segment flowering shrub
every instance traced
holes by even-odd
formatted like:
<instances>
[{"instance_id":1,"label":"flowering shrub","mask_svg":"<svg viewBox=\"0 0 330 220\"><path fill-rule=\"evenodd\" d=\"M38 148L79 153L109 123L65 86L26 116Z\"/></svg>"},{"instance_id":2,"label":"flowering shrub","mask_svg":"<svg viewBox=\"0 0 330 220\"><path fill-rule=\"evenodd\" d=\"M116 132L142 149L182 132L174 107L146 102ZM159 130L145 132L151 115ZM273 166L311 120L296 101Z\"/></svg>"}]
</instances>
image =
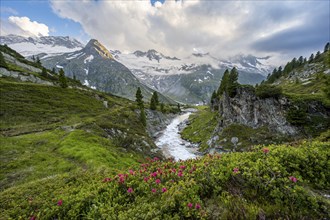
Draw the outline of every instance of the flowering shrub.
<instances>
[{"instance_id":1,"label":"flowering shrub","mask_svg":"<svg viewBox=\"0 0 330 220\"><path fill-rule=\"evenodd\" d=\"M268 146L266 153L263 147L256 147L253 152L223 154L205 156L197 159L175 162L170 160L164 161L154 158L117 174L105 173L94 174L86 172L75 176L69 176L38 183L38 188L34 185L26 185L11 191L1 192L1 211L6 218L45 219L179 219L254 219L258 218L275 219L282 218L299 219L303 218L316 219L326 219L329 208L329 203L323 195L330 187L330 175L328 165L328 159L330 155L328 143L312 142L314 143L303 143L301 147L279 146Z\"/></svg>"}]
</instances>

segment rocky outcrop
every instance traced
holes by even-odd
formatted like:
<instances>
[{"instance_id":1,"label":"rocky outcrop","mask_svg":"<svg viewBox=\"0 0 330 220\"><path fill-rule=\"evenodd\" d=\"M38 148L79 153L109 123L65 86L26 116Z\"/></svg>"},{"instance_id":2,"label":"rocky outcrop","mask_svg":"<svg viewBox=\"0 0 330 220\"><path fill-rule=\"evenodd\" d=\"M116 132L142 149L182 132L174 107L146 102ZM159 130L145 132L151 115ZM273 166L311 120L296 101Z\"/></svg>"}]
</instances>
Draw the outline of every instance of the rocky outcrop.
<instances>
[{"instance_id":1,"label":"rocky outcrop","mask_svg":"<svg viewBox=\"0 0 330 220\"><path fill-rule=\"evenodd\" d=\"M12 63L26 70L27 71L38 73L40 73L43 71L39 68L37 68L23 63L17 60L17 59L10 55L5 53L3 53L3 55L6 61L10 63Z\"/></svg>"},{"instance_id":2,"label":"rocky outcrop","mask_svg":"<svg viewBox=\"0 0 330 220\"><path fill-rule=\"evenodd\" d=\"M172 120L176 115L174 114L163 114L162 112L146 109L147 125L147 130L149 135L153 138L157 138L166 127L170 124Z\"/></svg>"},{"instance_id":3,"label":"rocky outcrop","mask_svg":"<svg viewBox=\"0 0 330 220\"><path fill-rule=\"evenodd\" d=\"M0 68L0 77L6 76L7 77L11 77L19 80L25 82L29 82L46 85L50 85L51 86L55 84L49 81L43 80L31 74L21 72L11 71L8 70L4 68Z\"/></svg>"},{"instance_id":4,"label":"rocky outcrop","mask_svg":"<svg viewBox=\"0 0 330 220\"><path fill-rule=\"evenodd\" d=\"M286 97L278 98L270 98L262 99L257 97L252 89L248 88L239 88L235 97L231 98L225 94L222 97L219 102L219 113L221 117L219 125L220 129L234 123L242 124L250 127L257 128L264 126L268 126L272 130L287 135L293 135L298 133L298 129L290 124L286 119L286 112L290 106L290 102Z\"/></svg>"}]
</instances>

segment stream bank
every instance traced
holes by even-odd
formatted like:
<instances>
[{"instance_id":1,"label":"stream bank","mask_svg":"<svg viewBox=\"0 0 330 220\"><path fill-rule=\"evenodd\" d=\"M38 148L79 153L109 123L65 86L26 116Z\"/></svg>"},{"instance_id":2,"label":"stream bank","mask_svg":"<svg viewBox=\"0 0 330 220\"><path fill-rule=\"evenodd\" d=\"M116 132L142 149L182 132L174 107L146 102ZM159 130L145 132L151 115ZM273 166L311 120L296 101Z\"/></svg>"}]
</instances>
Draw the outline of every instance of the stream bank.
<instances>
[{"instance_id":1,"label":"stream bank","mask_svg":"<svg viewBox=\"0 0 330 220\"><path fill-rule=\"evenodd\" d=\"M196 158L198 154L198 149L195 144L193 144L181 138L180 131L186 126L186 122L192 112L188 111L178 116L176 116L166 128L166 129L162 131L156 140L155 143L161 150L163 154L166 158L173 158L176 160L185 160L189 159Z\"/></svg>"}]
</instances>

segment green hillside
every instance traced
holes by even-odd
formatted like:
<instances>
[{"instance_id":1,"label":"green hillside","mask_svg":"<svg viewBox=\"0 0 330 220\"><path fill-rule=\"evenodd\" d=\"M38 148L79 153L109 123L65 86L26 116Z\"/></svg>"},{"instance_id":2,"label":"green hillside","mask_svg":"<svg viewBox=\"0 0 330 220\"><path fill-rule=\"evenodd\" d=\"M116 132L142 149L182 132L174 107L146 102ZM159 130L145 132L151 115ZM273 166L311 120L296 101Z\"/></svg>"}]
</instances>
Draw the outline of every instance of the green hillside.
<instances>
[{"instance_id":1,"label":"green hillside","mask_svg":"<svg viewBox=\"0 0 330 220\"><path fill-rule=\"evenodd\" d=\"M272 219L300 219L304 218L313 219L326 219L330 217L329 211L330 207L329 198L330 175L329 168L329 143L314 142L310 144L306 142L295 146L271 146L267 148L255 147L252 152L207 156L198 159L179 162L166 161L160 162L157 158L118 172L117 175L108 172L98 173L84 172L53 176L10 188L1 192L1 212L4 218L21 219L33 218L42 219L257 219L261 218Z\"/></svg>"},{"instance_id":2,"label":"green hillside","mask_svg":"<svg viewBox=\"0 0 330 220\"><path fill-rule=\"evenodd\" d=\"M144 127L139 119L139 115L135 112L138 108L135 103L125 99L92 90L78 84L75 88L64 88L20 81L11 77L2 76L0 80L1 103L0 108L1 125L0 130L1 147L0 151L1 165L0 181L2 190L15 185L39 179L61 174L84 170L115 170L132 165L138 160L146 156L158 155L150 152L155 147L153 141L147 134ZM7 61L8 69L16 71L21 68L22 74L29 74L25 69ZM71 86L75 85L73 80L67 79ZM57 80L58 75L53 75L53 83ZM33 73L42 79L41 73ZM18 56L11 51L10 55ZM21 60L29 65L29 61ZM103 103L107 101L107 108Z\"/></svg>"},{"instance_id":3,"label":"green hillside","mask_svg":"<svg viewBox=\"0 0 330 220\"><path fill-rule=\"evenodd\" d=\"M59 76L48 70L46 75L29 71L18 64L10 63L7 58L6 67L1 63L1 74L6 71L16 71L27 77L32 75L44 80L39 84L21 80L22 78L4 76L0 77L0 118L1 122L0 133L1 146L0 151L0 219L240 219L330 219L330 181L329 160L330 152L326 134L317 140L284 145L252 146L249 152L208 155L196 159L176 162L169 160L162 160L153 141L148 135L139 118L137 103L131 101L84 87L74 80L66 77L69 87L63 88L59 86ZM199 130L190 129L188 133L196 136L196 141L202 141L216 124L217 115L203 108L201 118L195 117L192 124ZM51 82L53 85L44 85L44 81ZM20 60L24 62L29 65L29 61ZM11 54L18 59L18 55Z\"/></svg>"}]
</instances>

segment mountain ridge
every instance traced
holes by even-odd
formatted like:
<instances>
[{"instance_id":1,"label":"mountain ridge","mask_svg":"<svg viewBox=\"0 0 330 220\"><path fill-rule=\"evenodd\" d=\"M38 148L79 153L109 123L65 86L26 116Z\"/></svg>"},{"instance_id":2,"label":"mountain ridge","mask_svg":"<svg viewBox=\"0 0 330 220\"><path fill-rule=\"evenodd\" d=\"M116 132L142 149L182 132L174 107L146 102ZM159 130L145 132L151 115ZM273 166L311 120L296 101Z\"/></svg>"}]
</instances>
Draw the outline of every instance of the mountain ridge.
<instances>
[{"instance_id":1,"label":"mountain ridge","mask_svg":"<svg viewBox=\"0 0 330 220\"><path fill-rule=\"evenodd\" d=\"M55 67L58 70L63 68L68 77L79 79L86 86L105 92L107 92L133 100L135 99L135 94L138 87L140 87L146 100L150 98L153 90L139 81L126 66L115 60L109 51L98 41L92 38L83 49L70 53L66 53L56 56L41 58L42 64L51 69ZM174 101L160 94L160 100L169 103L174 103Z\"/></svg>"},{"instance_id":2,"label":"mountain ridge","mask_svg":"<svg viewBox=\"0 0 330 220\"><path fill-rule=\"evenodd\" d=\"M123 53L118 50L109 50L99 43L96 39L92 39L86 46L74 51L70 50L71 54L65 53L48 53L46 49L38 52L44 52L37 55L48 68L60 68L64 67L66 73L71 77L75 76L83 83L91 87L105 91L115 92L117 94L124 93L120 88L111 88L105 85L110 83L103 81L108 77L106 72L114 72L118 67L118 73L122 71L126 73L121 77L115 76L116 80L111 80L111 84L115 87L117 83L122 84L126 81L130 81L134 84L139 84L135 80L131 81L132 76L128 72L132 73L144 87L148 87L180 102L193 104L200 103L206 103L211 96L213 90L216 89L217 83L221 78L224 70L236 66L240 72L239 81L244 84L253 84L260 83L270 71L267 63L264 63L265 59L256 57L251 55L237 57L232 61L219 59L208 53L196 53L184 58L179 58L172 56L165 55L153 49L144 52L138 50L130 54ZM105 58L109 58L113 62L103 62L102 64L94 65L95 60L93 58L100 56ZM133 96L125 93L123 97L134 98ZM149 98L149 92L144 92L144 95ZM105 71L100 68L100 65L104 66ZM125 67L118 64L116 62L122 63ZM86 58L84 54L90 54ZM97 71L99 76L95 77ZM89 47L92 51L87 51ZM19 50L25 50L23 47ZM70 38L62 38L68 40ZM83 62L80 61L84 57ZM133 93L132 88L130 93ZM93 77L89 74L95 75ZM31 52L25 54L31 54Z\"/></svg>"}]
</instances>

